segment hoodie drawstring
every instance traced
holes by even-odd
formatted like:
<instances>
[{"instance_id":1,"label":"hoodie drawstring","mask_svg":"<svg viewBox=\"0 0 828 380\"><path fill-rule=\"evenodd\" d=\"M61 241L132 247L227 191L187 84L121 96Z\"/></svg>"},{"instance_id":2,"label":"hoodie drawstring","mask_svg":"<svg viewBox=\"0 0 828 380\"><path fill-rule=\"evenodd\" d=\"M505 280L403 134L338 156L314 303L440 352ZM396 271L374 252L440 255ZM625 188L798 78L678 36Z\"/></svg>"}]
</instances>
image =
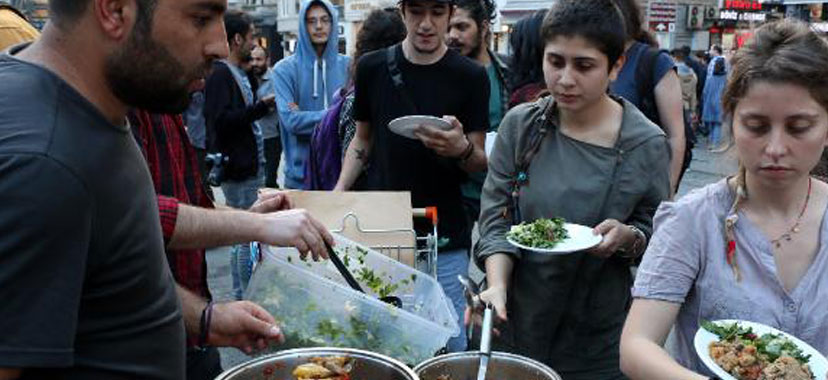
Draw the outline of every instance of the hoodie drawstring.
<instances>
[{"instance_id":1,"label":"hoodie drawstring","mask_svg":"<svg viewBox=\"0 0 828 380\"><path fill-rule=\"evenodd\" d=\"M313 73L313 98L318 98L319 94L318 93L318 65L319 61L317 58L314 62Z\"/></svg>"},{"instance_id":2,"label":"hoodie drawstring","mask_svg":"<svg viewBox=\"0 0 828 380\"><path fill-rule=\"evenodd\" d=\"M320 60L318 58L314 61L313 76L313 97L318 99L319 95L318 85L319 79L319 75L318 68L320 61L321 61L322 71L322 76L321 78L322 84L324 110L328 108L327 85L326 76L327 78L327 71L326 62L324 59Z\"/></svg>"},{"instance_id":3,"label":"hoodie drawstring","mask_svg":"<svg viewBox=\"0 0 828 380\"><path fill-rule=\"evenodd\" d=\"M326 70L326 60L322 60L322 79L323 93L324 109L328 108L327 86L327 82L326 77L327 79Z\"/></svg>"},{"instance_id":4,"label":"hoodie drawstring","mask_svg":"<svg viewBox=\"0 0 828 380\"><path fill-rule=\"evenodd\" d=\"M314 62L313 75L313 96L314 100L320 96L318 88L319 76L318 67L321 60L322 71L321 75L323 104L324 104L324 109L327 109L329 104L329 100L327 96L327 69L326 60L317 58Z\"/></svg>"}]
</instances>

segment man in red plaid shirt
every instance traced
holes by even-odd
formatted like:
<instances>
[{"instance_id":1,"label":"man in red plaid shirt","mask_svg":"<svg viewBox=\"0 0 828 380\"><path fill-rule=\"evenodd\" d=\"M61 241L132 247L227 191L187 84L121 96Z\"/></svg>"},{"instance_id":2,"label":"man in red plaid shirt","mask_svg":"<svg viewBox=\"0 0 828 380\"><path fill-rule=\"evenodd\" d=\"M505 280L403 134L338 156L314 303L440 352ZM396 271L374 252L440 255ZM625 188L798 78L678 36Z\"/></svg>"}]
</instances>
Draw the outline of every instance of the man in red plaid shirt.
<instances>
[{"instance_id":1,"label":"man in red plaid shirt","mask_svg":"<svg viewBox=\"0 0 828 380\"><path fill-rule=\"evenodd\" d=\"M205 248L222 246L251 241L258 241L281 246L295 246L303 252L311 251L314 257L327 257L322 239L331 239L325 228L302 210L286 210L291 206L283 193L273 192L263 194L250 210L215 209L204 188L194 148L187 139L182 117L178 115L164 115L135 110L128 114L133 133L146 159L158 197L158 204L169 264L177 284L188 334L187 379L214 379L221 371L219 353L213 346L233 346L248 352L255 346L262 348L266 340L281 340L281 334L272 316L259 306L247 301L207 304L211 297L208 287ZM212 307L212 320L209 327L201 326L201 316L207 307ZM206 337L199 341L206 327Z\"/></svg>"}]
</instances>

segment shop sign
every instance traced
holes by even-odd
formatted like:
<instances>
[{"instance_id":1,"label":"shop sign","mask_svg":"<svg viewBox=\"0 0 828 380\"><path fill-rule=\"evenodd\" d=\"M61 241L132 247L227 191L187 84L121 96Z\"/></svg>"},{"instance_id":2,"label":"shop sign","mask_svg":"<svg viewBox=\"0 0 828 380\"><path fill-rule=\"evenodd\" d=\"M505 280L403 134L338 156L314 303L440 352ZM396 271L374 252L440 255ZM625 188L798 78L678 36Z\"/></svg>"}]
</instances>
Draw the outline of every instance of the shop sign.
<instances>
[{"instance_id":1,"label":"shop sign","mask_svg":"<svg viewBox=\"0 0 828 380\"><path fill-rule=\"evenodd\" d=\"M653 23L676 23L677 7L674 2L652 1L649 5L649 11L648 16L652 26Z\"/></svg>"},{"instance_id":2,"label":"shop sign","mask_svg":"<svg viewBox=\"0 0 828 380\"><path fill-rule=\"evenodd\" d=\"M345 2L345 13L344 18L349 21L360 21L364 19L367 14L378 6L377 1L371 0L351 0Z\"/></svg>"},{"instance_id":3,"label":"shop sign","mask_svg":"<svg viewBox=\"0 0 828 380\"><path fill-rule=\"evenodd\" d=\"M742 12L730 10L722 10L719 15L720 20L737 21L741 21L764 22L768 16L764 13L748 12Z\"/></svg>"},{"instance_id":4,"label":"shop sign","mask_svg":"<svg viewBox=\"0 0 828 380\"><path fill-rule=\"evenodd\" d=\"M659 22L650 22L650 27L652 31L659 32L675 32L676 26L675 28L675 23Z\"/></svg>"},{"instance_id":5,"label":"shop sign","mask_svg":"<svg viewBox=\"0 0 828 380\"><path fill-rule=\"evenodd\" d=\"M723 9L749 10L762 10L762 2L755 0L751 1L737 0L725 0L723 4Z\"/></svg>"}]
</instances>

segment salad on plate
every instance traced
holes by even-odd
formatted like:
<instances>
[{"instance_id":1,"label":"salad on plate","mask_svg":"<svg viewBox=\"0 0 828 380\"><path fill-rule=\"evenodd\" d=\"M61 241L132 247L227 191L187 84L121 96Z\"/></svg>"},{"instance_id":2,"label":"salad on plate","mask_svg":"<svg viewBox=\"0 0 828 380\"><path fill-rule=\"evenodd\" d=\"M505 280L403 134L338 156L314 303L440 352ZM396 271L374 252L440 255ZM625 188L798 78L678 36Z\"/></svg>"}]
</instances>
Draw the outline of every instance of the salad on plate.
<instances>
[{"instance_id":1,"label":"salad on plate","mask_svg":"<svg viewBox=\"0 0 828 380\"><path fill-rule=\"evenodd\" d=\"M548 219L542 218L530 223L525 222L512 226L510 230L507 234L507 238L515 242L528 247L544 249L549 249L554 248L560 243L569 237L568 231L565 227L565 220L562 218L556 218Z\"/></svg>"},{"instance_id":2,"label":"salad on plate","mask_svg":"<svg viewBox=\"0 0 828 380\"><path fill-rule=\"evenodd\" d=\"M759 334L751 327L745 327L736 321L730 323L702 321L700 327L716 335L718 339L711 342L708 347L708 354L719 367L738 380L810 380L815 379L809 364L812 355L807 354L790 339L780 334L769 333Z\"/></svg>"}]
</instances>

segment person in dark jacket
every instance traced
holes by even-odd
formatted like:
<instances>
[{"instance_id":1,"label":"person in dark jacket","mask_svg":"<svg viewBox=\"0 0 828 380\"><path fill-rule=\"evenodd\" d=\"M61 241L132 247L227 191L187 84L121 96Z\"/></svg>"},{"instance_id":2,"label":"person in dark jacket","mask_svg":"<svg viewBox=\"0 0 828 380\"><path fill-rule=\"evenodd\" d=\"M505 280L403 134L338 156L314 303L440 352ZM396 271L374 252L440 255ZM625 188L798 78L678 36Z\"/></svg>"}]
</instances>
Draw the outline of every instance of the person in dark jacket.
<instances>
[{"instance_id":1,"label":"person in dark jacket","mask_svg":"<svg viewBox=\"0 0 828 380\"><path fill-rule=\"evenodd\" d=\"M263 186L263 172L260 167L263 150L260 131L255 121L267 115L275 105L275 96L269 96L258 100L245 72L242 68L242 63L249 61L253 45L253 25L251 20L245 13L232 11L225 15L224 20L230 51L228 60L214 63L213 72L206 82L204 113L208 130L209 150L220 154L228 161L217 163L223 166L223 177L219 181L228 206L240 209L249 209L257 199L257 190ZM231 257L231 271L233 279L233 287L236 298L240 299L250 275L251 268L248 243L234 247Z\"/></svg>"}]
</instances>

